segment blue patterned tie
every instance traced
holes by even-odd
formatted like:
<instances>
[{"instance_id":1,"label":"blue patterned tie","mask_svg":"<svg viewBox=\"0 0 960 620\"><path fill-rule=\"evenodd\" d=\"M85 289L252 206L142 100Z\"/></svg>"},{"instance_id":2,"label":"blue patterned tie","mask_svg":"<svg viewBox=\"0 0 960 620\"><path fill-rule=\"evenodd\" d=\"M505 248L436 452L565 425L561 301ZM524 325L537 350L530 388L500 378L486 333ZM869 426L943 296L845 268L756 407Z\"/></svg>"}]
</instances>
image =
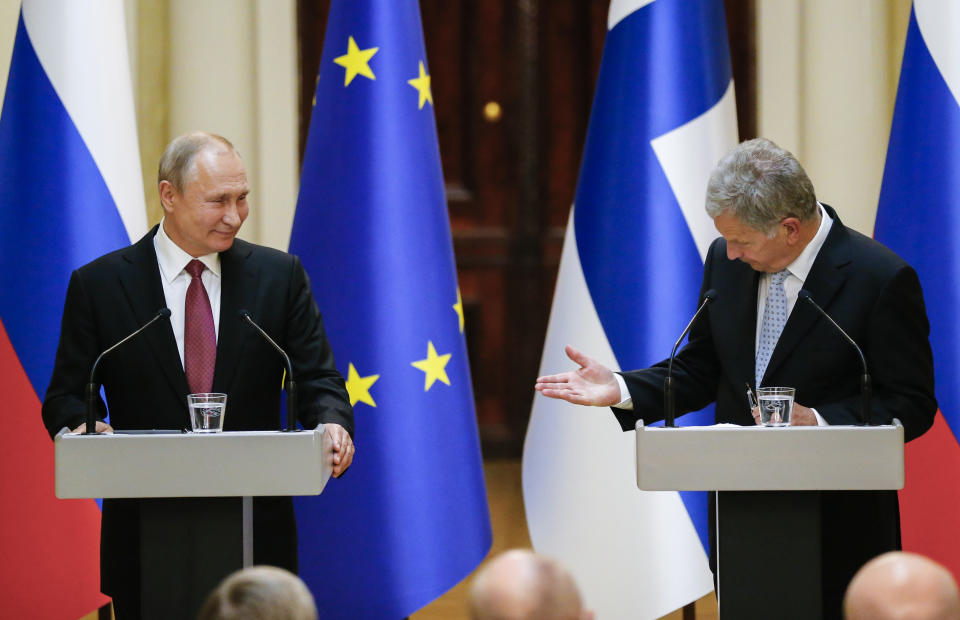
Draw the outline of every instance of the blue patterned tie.
<instances>
[{"instance_id":1,"label":"blue patterned tie","mask_svg":"<svg viewBox=\"0 0 960 620\"><path fill-rule=\"evenodd\" d=\"M789 274L788 269L772 274L766 300L756 357L755 375L757 388L761 386L761 382L775 347L787 320L787 300L783 282Z\"/></svg>"}]
</instances>

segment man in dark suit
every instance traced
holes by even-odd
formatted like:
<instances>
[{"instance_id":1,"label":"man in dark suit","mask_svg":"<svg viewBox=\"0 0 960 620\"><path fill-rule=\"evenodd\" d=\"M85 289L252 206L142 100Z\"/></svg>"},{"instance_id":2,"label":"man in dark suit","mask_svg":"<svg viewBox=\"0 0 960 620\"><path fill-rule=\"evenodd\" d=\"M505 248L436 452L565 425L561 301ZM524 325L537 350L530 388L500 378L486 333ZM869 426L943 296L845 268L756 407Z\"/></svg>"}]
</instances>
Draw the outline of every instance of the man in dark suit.
<instances>
[{"instance_id":1,"label":"man in dark suit","mask_svg":"<svg viewBox=\"0 0 960 620\"><path fill-rule=\"evenodd\" d=\"M797 299L802 288L862 346L873 381L873 422L889 424L895 416L903 422L907 441L919 436L931 426L937 407L934 395L932 355L928 340L929 328L919 281L914 270L884 246L844 226L833 209L817 202L810 179L793 156L765 138L742 143L722 159L710 177L706 207L722 237L713 242L705 262L701 294L713 288L719 293L705 317L694 326L673 367L677 412L696 411L715 401L717 423L755 424L759 413L747 406L745 384L796 387L792 425L854 424L860 412L859 360L854 351L810 305ZM899 513L896 492L830 492L822 495L823 535L823 576L825 617L838 617L845 585L861 565L879 553L900 548ZM569 346L567 355L581 366L578 370L539 378L535 387L545 395L584 405L611 406L624 431L633 429L637 418L649 423L662 419L666 361L644 370L615 373Z\"/></svg>"},{"instance_id":2,"label":"man in dark suit","mask_svg":"<svg viewBox=\"0 0 960 620\"><path fill-rule=\"evenodd\" d=\"M223 430L267 430L280 428L280 395L285 364L275 350L238 317L242 308L289 354L298 386L298 420L308 429L323 423L333 442L333 476L339 477L353 461L353 415L343 379L337 370L305 272L296 256L234 239L249 212L247 179L243 163L232 144L220 136L196 131L174 139L161 157L158 187L165 218L136 244L102 257L73 272L67 292L56 363L43 406L43 419L52 437L64 427L83 430L85 417L84 386L96 355L144 324L164 306L171 310L170 322L157 323L104 359L98 373L107 396L111 426L100 420L96 430L190 428L185 396L197 392L221 392L229 394ZM139 500L104 500L101 542L101 589L112 597L121 617L136 617L139 612ZM290 497L254 499L254 561L297 571L296 526ZM98 399L100 418L106 418L107 407Z\"/></svg>"}]
</instances>

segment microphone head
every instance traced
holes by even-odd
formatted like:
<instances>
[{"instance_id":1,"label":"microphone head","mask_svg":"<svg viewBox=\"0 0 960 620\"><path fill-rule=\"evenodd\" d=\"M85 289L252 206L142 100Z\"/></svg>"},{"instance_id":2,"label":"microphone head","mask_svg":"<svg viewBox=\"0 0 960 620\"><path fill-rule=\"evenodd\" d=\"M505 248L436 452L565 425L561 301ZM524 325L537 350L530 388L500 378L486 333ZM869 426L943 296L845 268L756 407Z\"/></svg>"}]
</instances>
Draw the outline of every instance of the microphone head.
<instances>
[{"instance_id":1,"label":"microphone head","mask_svg":"<svg viewBox=\"0 0 960 620\"><path fill-rule=\"evenodd\" d=\"M718 293L716 289L709 289L703 296L705 300L709 300L712 301L716 299L718 295Z\"/></svg>"},{"instance_id":2,"label":"microphone head","mask_svg":"<svg viewBox=\"0 0 960 620\"><path fill-rule=\"evenodd\" d=\"M805 289L801 289L798 294L798 298L807 301L812 301L812 297L809 291Z\"/></svg>"},{"instance_id":3,"label":"microphone head","mask_svg":"<svg viewBox=\"0 0 960 620\"><path fill-rule=\"evenodd\" d=\"M242 319L249 320L250 318L250 313L245 309L242 309L238 310L237 315Z\"/></svg>"},{"instance_id":4,"label":"microphone head","mask_svg":"<svg viewBox=\"0 0 960 620\"><path fill-rule=\"evenodd\" d=\"M162 318L167 318L171 316L171 311L169 308L165 307L158 311L157 315Z\"/></svg>"}]
</instances>

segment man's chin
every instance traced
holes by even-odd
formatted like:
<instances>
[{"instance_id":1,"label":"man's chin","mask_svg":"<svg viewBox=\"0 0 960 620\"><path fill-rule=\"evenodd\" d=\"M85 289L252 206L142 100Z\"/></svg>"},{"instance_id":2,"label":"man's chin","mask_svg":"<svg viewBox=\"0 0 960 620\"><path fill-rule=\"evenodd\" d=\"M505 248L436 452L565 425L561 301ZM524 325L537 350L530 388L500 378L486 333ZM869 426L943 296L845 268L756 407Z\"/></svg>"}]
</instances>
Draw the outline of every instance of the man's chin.
<instances>
[{"instance_id":1,"label":"man's chin","mask_svg":"<svg viewBox=\"0 0 960 620\"><path fill-rule=\"evenodd\" d=\"M211 243L211 247L217 252L222 252L228 250L232 247L235 238L235 234L228 235L219 234L215 234L213 242Z\"/></svg>"}]
</instances>

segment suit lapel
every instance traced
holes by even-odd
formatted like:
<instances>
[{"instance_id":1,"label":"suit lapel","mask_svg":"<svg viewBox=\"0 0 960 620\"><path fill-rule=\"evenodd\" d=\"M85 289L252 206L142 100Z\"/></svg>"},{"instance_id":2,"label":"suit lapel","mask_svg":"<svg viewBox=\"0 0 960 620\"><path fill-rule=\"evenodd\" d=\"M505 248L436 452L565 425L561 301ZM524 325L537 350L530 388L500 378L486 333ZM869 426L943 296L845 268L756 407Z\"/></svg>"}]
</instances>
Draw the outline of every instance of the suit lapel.
<instances>
[{"instance_id":1,"label":"suit lapel","mask_svg":"<svg viewBox=\"0 0 960 620\"><path fill-rule=\"evenodd\" d=\"M752 386L754 382L755 368L755 350L757 311L757 290L760 274L752 269L747 268L743 277L737 282L733 298L741 301L733 316L734 334L736 338L734 348L736 355L738 376L742 376L745 382Z\"/></svg>"},{"instance_id":2,"label":"suit lapel","mask_svg":"<svg viewBox=\"0 0 960 620\"><path fill-rule=\"evenodd\" d=\"M834 222L829 234L814 263L803 287L810 292L812 299L826 310L846 280L844 269L851 261L846 230L833 210L826 207ZM765 376L769 376L788 359L793 351L802 341L819 317L819 313L808 303L798 299L791 313L769 362Z\"/></svg>"},{"instance_id":3,"label":"suit lapel","mask_svg":"<svg viewBox=\"0 0 960 620\"><path fill-rule=\"evenodd\" d=\"M166 307L166 304L153 239L158 227L154 227L146 236L125 251L123 255L126 265L119 278L120 284L131 307L136 324L141 325L153 317L159 309ZM172 390L179 395L187 394L188 390L182 364L171 325L169 321L163 321L161 325L156 325L145 331L140 337L144 338L154 353L158 363Z\"/></svg>"},{"instance_id":4,"label":"suit lapel","mask_svg":"<svg viewBox=\"0 0 960 620\"><path fill-rule=\"evenodd\" d=\"M228 392L250 328L242 323L238 315L239 309L252 309L254 300L252 296L255 287L251 284L255 277L248 260L251 250L238 240L230 249L220 254L222 276L219 330L213 390L219 392Z\"/></svg>"}]
</instances>

